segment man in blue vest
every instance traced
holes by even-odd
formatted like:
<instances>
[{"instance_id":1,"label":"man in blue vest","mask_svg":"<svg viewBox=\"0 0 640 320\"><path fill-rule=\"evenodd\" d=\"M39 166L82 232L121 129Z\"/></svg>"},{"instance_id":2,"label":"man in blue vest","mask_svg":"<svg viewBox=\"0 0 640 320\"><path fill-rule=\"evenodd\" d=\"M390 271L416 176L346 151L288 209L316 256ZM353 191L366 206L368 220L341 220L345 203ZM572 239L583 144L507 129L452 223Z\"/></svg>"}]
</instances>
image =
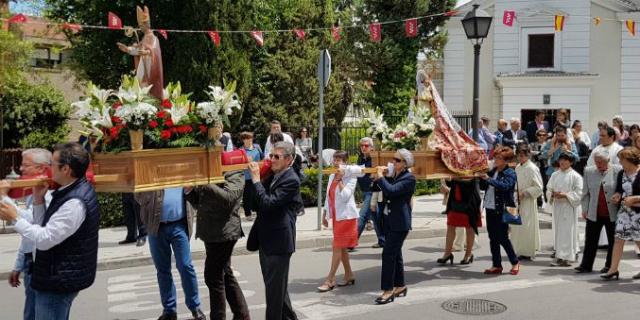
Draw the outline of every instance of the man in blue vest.
<instances>
[{"instance_id":1,"label":"man in blue vest","mask_svg":"<svg viewBox=\"0 0 640 320\"><path fill-rule=\"evenodd\" d=\"M92 285L96 277L99 219L99 208L94 188L86 179L85 174L90 162L89 155L79 143L68 143L56 146L51 165L53 181L61 186L52 193L52 199L48 207L44 204L48 186L34 187L33 192L33 223L19 216L16 207L6 203L0 203L0 219L7 221L14 222L16 231L36 244L35 260L32 268L31 287L35 292L35 320L52 320L69 319L72 302L80 291Z\"/></svg>"}]
</instances>

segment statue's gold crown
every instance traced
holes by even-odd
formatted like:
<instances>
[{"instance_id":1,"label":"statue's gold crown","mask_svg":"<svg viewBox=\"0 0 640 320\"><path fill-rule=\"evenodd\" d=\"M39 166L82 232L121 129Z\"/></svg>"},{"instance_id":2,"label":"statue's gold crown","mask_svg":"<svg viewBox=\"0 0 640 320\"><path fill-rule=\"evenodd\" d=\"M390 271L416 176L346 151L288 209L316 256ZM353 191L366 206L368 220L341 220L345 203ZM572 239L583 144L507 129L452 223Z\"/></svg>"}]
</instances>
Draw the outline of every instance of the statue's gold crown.
<instances>
[{"instance_id":1,"label":"statue's gold crown","mask_svg":"<svg viewBox=\"0 0 640 320\"><path fill-rule=\"evenodd\" d=\"M142 25L148 23L149 23L150 19L149 16L149 11L147 6L144 6L144 9L143 9L138 6L136 7L137 15L137 19L138 25Z\"/></svg>"}]
</instances>

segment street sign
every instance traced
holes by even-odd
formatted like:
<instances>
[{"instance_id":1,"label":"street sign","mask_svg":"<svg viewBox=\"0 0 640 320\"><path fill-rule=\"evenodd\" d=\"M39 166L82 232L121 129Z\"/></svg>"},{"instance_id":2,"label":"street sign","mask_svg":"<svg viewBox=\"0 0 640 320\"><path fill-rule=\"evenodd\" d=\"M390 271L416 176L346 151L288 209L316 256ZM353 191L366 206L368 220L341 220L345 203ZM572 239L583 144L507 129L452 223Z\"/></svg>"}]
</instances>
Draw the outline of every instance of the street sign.
<instances>
[{"instance_id":1,"label":"street sign","mask_svg":"<svg viewBox=\"0 0 640 320\"><path fill-rule=\"evenodd\" d=\"M331 59L328 49L321 50L320 58L318 63L317 74L318 80L322 85L323 88L326 88L328 84L331 73Z\"/></svg>"}]
</instances>

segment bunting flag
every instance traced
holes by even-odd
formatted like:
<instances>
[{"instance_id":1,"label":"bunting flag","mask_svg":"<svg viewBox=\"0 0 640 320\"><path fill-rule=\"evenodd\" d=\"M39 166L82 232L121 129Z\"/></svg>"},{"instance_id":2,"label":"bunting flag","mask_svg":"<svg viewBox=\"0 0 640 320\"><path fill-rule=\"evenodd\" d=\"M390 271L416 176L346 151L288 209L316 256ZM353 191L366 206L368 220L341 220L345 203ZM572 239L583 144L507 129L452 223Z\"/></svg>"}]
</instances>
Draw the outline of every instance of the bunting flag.
<instances>
[{"instance_id":1,"label":"bunting flag","mask_svg":"<svg viewBox=\"0 0 640 320\"><path fill-rule=\"evenodd\" d=\"M370 38L372 42L380 42L381 40L381 24L379 23L373 23L372 25L371 23L369 27L370 31Z\"/></svg>"},{"instance_id":2,"label":"bunting flag","mask_svg":"<svg viewBox=\"0 0 640 320\"><path fill-rule=\"evenodd\" d=\"M264 41L263 32L261 31L251 31L250 33L256 42L258 46L262 47L264 45Z\"/></svg>"},{"instance_id":3,"label":"bunting flag","mask_svg":"<svg viewBox=\"0 0 640 320\"><path fill-rule=\"evenodd\" d=\"M460 12L457 10L451 10L444 13L445 18L446 17L451 17L456 15Z\"/></svg>"},{"instance_id":4,"label":"bunting flag","mask_svg":"<svg viewBox=\"0 0 640 320\"><path fill-rule=\"evenodd\" d=\"M298 39L303 40L305 39L306 33L303 29L294 29L294 33L295 33Z\"/></svg>"},{"instance_id":5,"label":"bunting flag","mask_svg":"<svg viewBox=\"0 0 640 320\"><path fill-rule=\"evenodd\" d=\"M515 17L515 11L513 11L505 10L503 14L503 24L507 26L512 27L514 23Z\"/></svg>"},{"instance_id":6,"label":"bunting flag","mask_svg":"<svg viewBox=\"0 0 640 320\"><path fill-rule=\"evenodd\" d=\"M627 19L625 23L628 31L631 36L635 36L636 32L636 24L634 20L630 19Z\"/></svg>"},{"instance_id":7,"label":"bunting flag","mask_svg":"<svg viewBox=\"0 0 640 320\"><path fill-rule=\"evenodd\" d=\"M25 23L28 21L27 17L23 14L19 13L9 18L7 21L9 24L14 23Z\"/></svg>"},{"instance_id":8,"label":"bunting flag","mask_svg":"<svg viewBox=\"0 0 640 320\"><path fill-rule=\"evenodd\" d=\"M162 29L158 29L156 30L166 41L168 38L168 34L166 30Z\"/></svg>"},{"instance_id":9,"label":"bunting flag","mask_svg":"<svg viewBox=\"0 0 640 320\"><path fill-rule=\"evenodd\" d=\"M208 34L211 40L215 45L217 47L219 47L220 43L220 37L218 32L212 31L208 31Z\"/></svg>"},{"instance_id":10,"label":"bunting flag","mask_svg":"<svg viewBox=\"0 0 640 320\"><path fill-rule=\"evenodd\" d=\"M122 29L122 21L116 14L112 12L108 12L108 28L111 29Z\"/></svg>"},{"instance_id":11,"label":"bunting flag","mask_svg":"<svg viewBox=\"0 0 640 320\"><path fill-rule=\"evenodd\" d=\"M405 27L406 37L411 38L416 37L418 34L418 23L417 19L413 18L415 19L410 19L405 21Z\"/></svg>"},{"instance_id":12,"label":"bunting flag","mask_svg":"<svg viewBox=\"0 0 640 320\"><path fill-rule=\"evenodd\" d=\"M561 15L555 15L554 20L554 30L557 31L562 31L564 26L565 18L565 16Z\"/></svg>"},{"instance_id":13,"label":"bunting flag","mask_svg":"<svg viewBox=\"0 0 640 320\"><path fill-rule=\"evenodd\" d=\"M78 24L74 24L65 22L65 23L62 24L62 28L63 30L67 30L75 32L78 32L82 30L82 26L81 26Z\"/></svg>"},{"instance_id":14,"label":"bunting flag","mask_svg":"<svg viewBox=\"0 0 640 320\"><path fill-rule=\"evenodd\" d=\"M333 26L331 29L332 36L335 40L336 41L340 41L341 35L341 28L337 26Z\"/></svg>"},{"instance_id":15,"label":"bunting flag","mask_svg":"<svg viewBox=\"0 0 640 320\"><path fill-rule=\"evenodd\" d=\"M595 17L593 20L594 24L597 26L601 23L602 19L599 17Z\"/></svg>"}]
</instances>

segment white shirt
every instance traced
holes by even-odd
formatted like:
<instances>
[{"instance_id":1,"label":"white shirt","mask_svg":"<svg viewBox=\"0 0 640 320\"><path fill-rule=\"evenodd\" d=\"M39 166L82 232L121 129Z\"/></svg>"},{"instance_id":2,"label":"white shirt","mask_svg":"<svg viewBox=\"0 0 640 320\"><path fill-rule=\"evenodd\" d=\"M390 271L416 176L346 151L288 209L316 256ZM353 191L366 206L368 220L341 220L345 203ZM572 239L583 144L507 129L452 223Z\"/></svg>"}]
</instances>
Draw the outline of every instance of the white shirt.
<instances>
[{"instance_id":1,"label":"white shirt","mask_svg":"<svg viewBox=\"0 0 640 320\"><path fill-rule=\"evenodd\" d=\"M487 209L495 210L496 209L495 204L495 187L491 185L489 185L485 193L484 202L484 208ZM492 178L492 179L496 179L498 175L497 169Z\"/></svg>"},{"instance_id":2,"label":"white shirt","mask_svg":"<svg viewBox=\"0 0 640 320\"><path fill-rule=\"evenodd\" d=\"M599 145L595 148L593 150L587 162L587 166L591 166L595 165L595 163L593 155L598 151L603 151L609 155L609 164L620 164L617 156L620 151L624 148L615 142L607 146Z\"/></svg>"},{"instance_id":3,"label":"white shirt","mask_svg":"<svg viewBox=\"0 0 640 320\"><path fill-rule=\"evenodd\" d=\"M63 204L51 217L45 226L41 226L45 215L46 209L44 204L33 205L33 219L32 223L19 216L15 225L15 230L25 238L35 242L35 248L39 250L48 250L61 243L76 232L85 220L86 214L86 208L80 199L71 199ZM69 185L59 188L60 191Z\"/></svg>"},{"instance_id":4,"label":"white shirt","mask_svg":"<svg viewBox=\"0 0 640 320\"><path fill-rule=\"evenodd\" d=\"M265 159L267 159L273 146L271 143L270 138L270 136L269 136L265 145L264 154ZM284 141L289 143L294 144L292 137L287 134L283 133Z\"/></svg>"}]
</instances>

